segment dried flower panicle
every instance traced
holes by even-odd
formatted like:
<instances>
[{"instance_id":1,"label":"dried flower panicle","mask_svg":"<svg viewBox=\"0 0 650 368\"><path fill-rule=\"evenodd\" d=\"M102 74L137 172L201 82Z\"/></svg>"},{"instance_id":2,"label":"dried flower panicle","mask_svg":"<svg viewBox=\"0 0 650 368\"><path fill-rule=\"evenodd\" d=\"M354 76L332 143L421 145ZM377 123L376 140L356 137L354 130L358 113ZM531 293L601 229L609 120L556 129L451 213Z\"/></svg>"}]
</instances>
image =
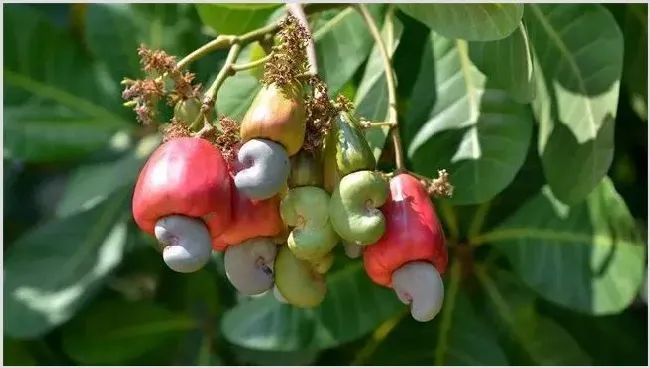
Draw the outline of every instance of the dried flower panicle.
<instances>
[{"instance_id":1,"label":"dried flower panicle","mask_svg":"<svg viewBox=\"0 0 650 368\"><path fill-rule=\"evenodd\" d=\"M354 104L348 99L344 96L340 94L336 97L335 103L335 107L340 110L348 112L353 110L354 108Z\"/></svg>"},{"instance_id":2,"label":"dried flower panicle","mask_svg":"<svg viewBox=\"0 0 650 368\"><path fill-rule=\"evenodd\" d=\"M192 97L200 97L202 88L201 84L193 84L195 74L187 71L182 71L177 68L176 59L161 50L150 50L142 43L137 50L140 60L141 70L149 77L141 80L136 80L125 78L121 84L127 85L122 94L123 99L133 103L137 119L143 125L157 124L157 115L158 103L166 97L169 105L173 106L180 100ZM169 90L165 82L165 77L173 83L173 89Z\"/></svg>"},{"instance_id":3,"label":"dried flower panicle","mask_svg":"<svg viewBox=\"0 0 650 368\"><path fill-rule=\"evenodd\" d=\"M287 85L293 81L300 75L306 73L309 67L306 51L310 38L309 33L293 15L288 15L280 24L280 30L278 34L281 42L277 45L272 47L272 53L270 59L265 63L264 74L262 82L266 84L276 83L281 86Z\"/></svg>"},{"instance_id":4,"label":"dried flower panicle","mask_svg":"<svg viewBox=\"0 0 650 368\"><path fill-rule=\"evenodd\" d=\"M326 84L317 76L312 76L309 81L312 88L313 94L306 102L307 112L305 140L303 147L307 152L316 152L322 147L324 138L330 128L331 120L335 115L338 112L329 99Z\"/></svg>"},{"instance_id":5,"label":"dried flower panicle","mask_svg":"<svg viewBox=\"0 0 650 368\"><path fill-rule=\"evenodd\" d=\"M448 172L444 169L438 171L438 178L431 180L426 186L428 191L430 195L437 196L442 196L451 197L453 194L453 190L454 188L449 181Z\"/></svg>"},{"instance_id":6,"label":"dried flower panicle","mask_svg":"<svg viewBox=\"0 0 650 368\"><path fill-rule=\"evenodd\" d=\"M165 142L169 140L178 138L187 137L191 136L191 133L187 126L181 122L178 121L174 118L172 118L169 124L161 129L163 134L163 141Z\"/></svg>"},{"instance_id":7,"label":"dried flower panicle","mask_svg":"<svg viewBox=\"0 0 650 368\"><path fill-rule=\"evenodd\" d=\"M214 143L220 150L227 162L233 162L236 157L236 146L241 140L239 133L239 124L235 121L227 117L221 117L219 121L219 133L215 132L211 137L206 137Z\"/></svg>"}]
</instances>

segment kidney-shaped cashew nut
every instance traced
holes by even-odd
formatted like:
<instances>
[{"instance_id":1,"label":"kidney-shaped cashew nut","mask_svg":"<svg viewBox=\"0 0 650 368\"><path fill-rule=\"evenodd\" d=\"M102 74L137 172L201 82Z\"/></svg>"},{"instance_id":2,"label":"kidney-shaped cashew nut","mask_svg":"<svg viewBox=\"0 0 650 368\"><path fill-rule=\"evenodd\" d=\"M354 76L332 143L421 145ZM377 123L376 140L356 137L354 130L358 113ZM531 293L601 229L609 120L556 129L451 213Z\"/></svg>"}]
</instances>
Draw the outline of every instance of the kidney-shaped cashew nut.
<instances>
[{"instance_id":1,"label":"kidney-shaped cashew nut","mask_svg":"<svg viewBox=\"0 0 650 368\"><path fill-rule=\"evenodd\" d=\"M155 225L154 232L157 239L163 246L163 258L168 267L177 272L186 273L194 272L200 269L209 261L212 249L210 235L205 225L201 220L179 215L173 215L160 218Z\"/></svg>"},{"instance_id":2,"label":"kidney-shaped cashew nut","mask_svg":"<svg viewBox=\"0 0 650 368\"><path fill-rule=\"evenodd\" d=\"M290 161L287 152L280 144L264 139L251 139L242 145L238 153L238 161L244 168L235 175L234 180L236 188L245 195L250 198L256 200L262 200L270 198L278 193L282 188L286 182L290 173Z\"/></svg>"},{"instance_id":3,"label":"kidney-shaped cashew nut","mask_svg":"<svg viewBox=\"0 0 650 368\"><path fill-rule=\"evenodd\" d=\"M392 273L392 282L393 288L399 299L405 304L410 305L412 318L420 322L426 322L432 320L440 311L443 303L444 295L444 286L441 277L439 273L431 263L417 261L419 262L409 262Z\"/></svg>"},{"instance_id":4,"label":"kidney-shaped cashew nut","mask_svg":"<svg viewBox=\"0 0 650 368\"><path fill-rule=\"evenodd\" d=\"M227 277L233 286L241 293L250 296L262 293L270 289L273 285L274 280L273 275L273 265L277 251L277 247L269 238L252 238L238 245L231 245L226 249L224 257L224 265Z\"/></svg>"}]
</instances>

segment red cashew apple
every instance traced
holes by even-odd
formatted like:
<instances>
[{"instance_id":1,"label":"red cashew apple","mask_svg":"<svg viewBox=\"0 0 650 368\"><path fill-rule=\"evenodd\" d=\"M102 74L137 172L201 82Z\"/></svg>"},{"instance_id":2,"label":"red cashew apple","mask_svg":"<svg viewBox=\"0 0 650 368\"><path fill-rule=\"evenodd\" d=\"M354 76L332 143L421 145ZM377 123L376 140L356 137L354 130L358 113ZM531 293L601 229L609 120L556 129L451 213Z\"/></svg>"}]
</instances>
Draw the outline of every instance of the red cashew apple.
<instances>
[{"instance_id":1,"label":"red cashew apple","mask_svg":"<svg viewBox=\"0 0 650 368\"><path fill-rule=\"evenodd\" d=\"M379 241L364 248L363 257L365 270L373 282L393 289L402 302L411 306L411 313L414 319L423 322L433 319L440 310L444 296L444 288L440 275L444 273L447 267L448 257L444 233L428 194L417 178L405 173L397 175L390 180L390 197L381 208L386 220L386 231Z\"/></svg>"},{"instance_id":2,"label":"red cashew apple","mask_svg":"<svg viewBox=\"0 0 650 368\"><path fill-rule=\"evenodd\" d=\"M217 251L224 252L228 246L239 244L247 240L257 237L274 237L282 232L286 228L280 216L279 208L281 199L279 194L264 200L255 200L238 191L234 183L234 178L238 172L244 168L244 167L236 162L230 162L231 207L231 222L227 229L217 238L213 239L212 248ZM237 149L242 145L238 145Z\"/></svg>"},{"instance_id":3,"label":"red cashew apple","mask_svg":"<svg viewBox=\"0 0 650 368\"><path fill-rule=\"evenodd\" d=\"M283 231L285 227L279 214L280 197L277 195L268 199L259 201L251 199L236 190L233 183L232 190L232 202L231 206L232 220L230 226L217 238L213 239L212 248L217 251L225 251L228 246L239 244L249 239L257 237L274 237Z\"/></svg>"},{"instance_id":4,"label":"red cashew apple","mask_svg":"<svg viewBox=\"0 0 650 368\"><path fill-rule=\"evenodd\" d=\"M252 199L237 188L234 179L239 171L246 168L235 160L230 163L231 189L232 194L231 209L232 218L230 226L217 238L212 241L212 248L217 251L224 252L224 265L228 279L235 288L240 292L247 295L255 295L263 292L272 287L274 279L273 272L273 266L277 249L273 238L282 233L286 228L280 216L279 208L281 196L277 195L267 199L259 200ZM238 145L237 150L242 146Z\"/></svg>"},{"instance_id":5,"label":"red cashew apple","mask_svg":"<svg viewBox=\"0 0 650 368\"><path fill-rule=\"evenodd\" d=\"M163 245L163 258L169 267L178 272L193 272L204 266L209 261L211 250L211 241L219 237L231 222L231 184L227 164L219 150L208 141L200 138L181 137L165 142L154 151L141 170L134 189L132 204L133 217L137 225L145 232L156 237Z\"/></svg>"}]
</instances>

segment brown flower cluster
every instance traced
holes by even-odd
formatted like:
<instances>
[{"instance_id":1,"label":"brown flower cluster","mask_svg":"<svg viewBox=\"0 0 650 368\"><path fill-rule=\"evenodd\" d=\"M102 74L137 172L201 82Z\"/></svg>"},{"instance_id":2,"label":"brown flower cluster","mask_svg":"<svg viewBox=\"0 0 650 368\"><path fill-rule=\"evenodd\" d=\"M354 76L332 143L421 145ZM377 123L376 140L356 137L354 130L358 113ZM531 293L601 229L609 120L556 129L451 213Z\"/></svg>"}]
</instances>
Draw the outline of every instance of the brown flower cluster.
<instances>
[{"instance_id":1,"label":"brown flower cluster","mask_svg":"<svg viewBox=\"0 0 650 368\"><path fill-rule=\"evenodd\" d=\"M241 140L239 132L239 124L235 121L227 117L221 117L219 121L219 132L213 132L211 137L205 137L213 142L220 150L228 163L234 161L238 144Z\"/></svg>"},{"instance_id":2,"label":"brown flower cluster","mask_svg":"<svg viewBox=\"0 0 650 368\"><path fill-rule=\"evenodd\" d=\"M123 99L133 103L135 112L139 122L144 125L157 124L157 104L166 96L168 105L174 106L180 100L192 97L200 97L201 91L201 84L193 84L195 74L187 71L180 71L177 67L176 61L174 57L161 50L150 50L144 45L140 45L138 52L140 59L141 70L149 77L145 79L137 80L126 78L121 83L126 86L122 94ZM167 88L166 81L171 82L172 89Z\"/></svg>"},{"instance_id":3,"label":"brown flower cluster","mask_svg":"<svg viewBox=\"0 0 650 368\"><path fill-rule=\"evenodd\" d=\"M300 23L296 17L289 15L280 23L280 30L278 33L280 40L279 44L272 47L272 53L270 59L265 63L264 74L262 82L266 84L274 83L283 86L294 81L300 75L305 73L308 69L309 65L307 59L306 49L309 42L309 33Z\"/></svg>"},{"instance_id":4,"label":"brown flower cluster","mask_svg":"<svg viewBox=\"0 0 650 368\"><path fill-rule=\"evenodd\" d=\"M448 172L444 169L438 171L438 178L430 180L429 182L424 184L427 189L428 193L433 196L443 196L450 197L453 195L453 191L454 187L452 185L449 181Z\"/></svg>"},{"instance_id":5,"label":"brown flower cluster","mask_svg":"<svg viewBox=\"0 0 650 368\"><path fill-rule=\"evenodd\" d=\"M322 147L324 138L328 131L331 125L331 119L336 115L337 111L329 99L328 90L324 82L317 76L312 76L309 81L312 88L313 94L306 101L307 112L306 129L304 149L309 152L316 152Z\"/></svg>"},{"instance_id":6,"label":"brown flower cluster","mask_svg":"<svg viewBox=\"0 0 650 368\"><path fill-rule=\"evenodd\" d=\"M174 118L172 118L169 124L162 128L163 137L163 141L167 141L173 139L191 136L191 132L185 124L179 122Z\"/></svg>"}]
</instances>

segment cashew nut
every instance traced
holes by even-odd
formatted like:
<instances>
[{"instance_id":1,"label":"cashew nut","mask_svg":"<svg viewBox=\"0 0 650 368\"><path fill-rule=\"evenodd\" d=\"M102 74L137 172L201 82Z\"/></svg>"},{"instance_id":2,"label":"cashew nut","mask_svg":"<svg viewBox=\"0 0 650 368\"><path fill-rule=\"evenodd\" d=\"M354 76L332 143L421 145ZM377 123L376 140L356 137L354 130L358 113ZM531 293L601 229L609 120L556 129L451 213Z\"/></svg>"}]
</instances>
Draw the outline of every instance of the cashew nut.
<instances>
[{"instance_id":1,"label":"cashew nut","mask_svg":"<svg viewBox=\"0 0 650 368\"><path fill-rule=\"evenodd\" d=\"M239 150L238 155L238 161L244 168L235 175L234 182L237 189L248 197L255 200L262 200L270 198L279 192L285 184L290 173L290 163L288 155L285 149L279 144L269 140L261 139L252 139L243 144Z\"/></svg>"},{"instance_id":2,"label":"cashew nut","mask_svg":"<svg viewBox=\"0 0 650 368\"><path fill-rule=\"evenodd\" d=\"M225 252L224 259L224 265L227 277L231 283L240 293L251 296L260 294L270 289L273 285L274 280L273 275L273 265L277 251L277 247L270 239L264 238L252 238L238 245L233 245L228 247Z\"/></svg>"},{"instance_id":3,"label":"cashew nut","mask_svg":"<svg viewBox=\"0 0 650 368\"><path fill-rule=\"evenodd\" d=\"M178 215L173 215L160 218L155 225L154 232L157 239L163 246L163 258L168 267L176 272L187 273L195 272L200 269L210 260L211 250L211 238L206 226L202 221L189 217Z\"/></svg>"},{"instance_id":4,"label":"cashew nut","mask_svg":"<svg viewBox=\"0 0 650 368\"><path fill-rule=\"evenodd\" d=\"M411 314L416 321L425 322L432 320L440 311L442 307L444 296L444 286L441 277L439 273L432 264L425 262L409 262L392 273L392 282L393 288L400 301L405 304L410 305L411 309Z\"/></svg>"}]
</instances>

